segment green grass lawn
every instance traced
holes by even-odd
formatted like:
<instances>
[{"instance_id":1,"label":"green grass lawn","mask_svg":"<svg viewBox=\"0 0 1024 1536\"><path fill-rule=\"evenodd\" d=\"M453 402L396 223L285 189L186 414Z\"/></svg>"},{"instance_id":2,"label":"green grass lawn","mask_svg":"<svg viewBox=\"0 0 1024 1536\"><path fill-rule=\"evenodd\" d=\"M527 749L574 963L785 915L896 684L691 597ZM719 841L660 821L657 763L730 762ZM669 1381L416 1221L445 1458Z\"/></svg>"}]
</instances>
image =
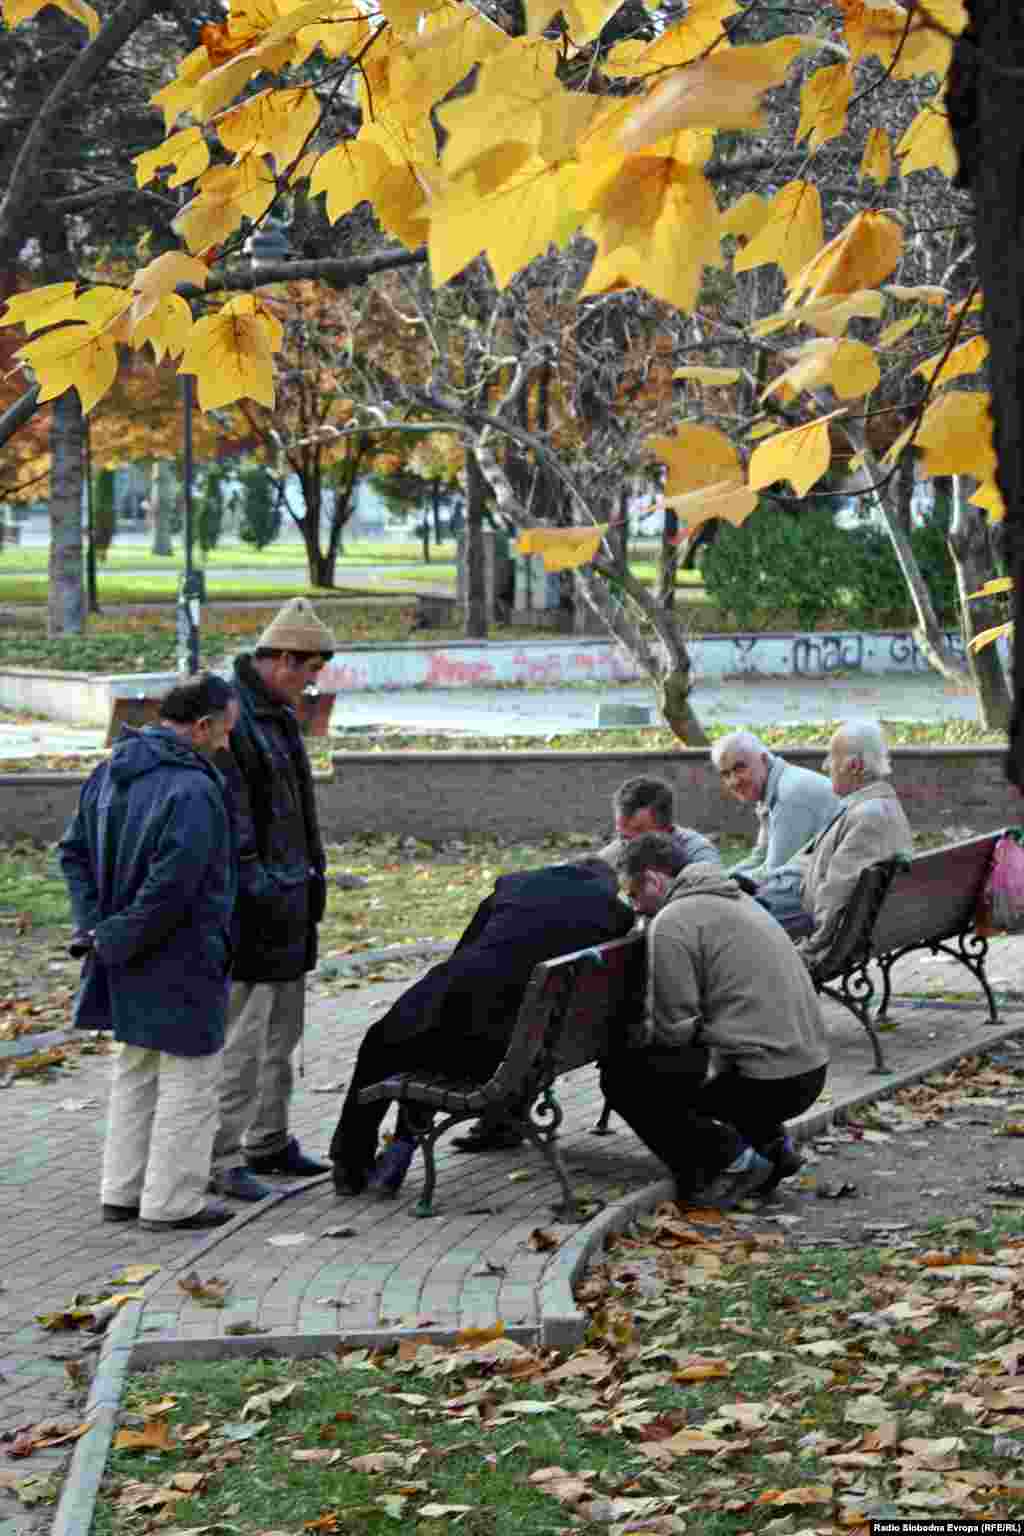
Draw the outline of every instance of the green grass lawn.
<instances>
[{"instance_id":1,"label":"green grass lawn","mask_svg":"<svg viewBox=\"0 0 1024 1536\"><path fill-rule=\"evenodd\" d=\"M584 1345L566 1357L467 1332L450 1347L410 1341L392 1352L348 1349L307 1361L264 1359L171 1364L131 1376L93 1527L95 1536L124 1536L168 1522L177 1530L228 1530L242 1536L268 1532L381 1533L401 1528L419 1535L523 1536L629 1530L725 1536L797 1536L804 1531L867 1533L869 1519L1009 1521L1021 1514L1024 1471L1012 1301L995 1312L976 1287L941 1283L948 1265L1003 1265L1005 1274L1021 1275L1020 1212L960 1241L920 1239L893 1247L787 1249L785 1234L758 1234L663 1208L617 1240L581 1289L591 1322Z\"/></svg>"}]
</instances>

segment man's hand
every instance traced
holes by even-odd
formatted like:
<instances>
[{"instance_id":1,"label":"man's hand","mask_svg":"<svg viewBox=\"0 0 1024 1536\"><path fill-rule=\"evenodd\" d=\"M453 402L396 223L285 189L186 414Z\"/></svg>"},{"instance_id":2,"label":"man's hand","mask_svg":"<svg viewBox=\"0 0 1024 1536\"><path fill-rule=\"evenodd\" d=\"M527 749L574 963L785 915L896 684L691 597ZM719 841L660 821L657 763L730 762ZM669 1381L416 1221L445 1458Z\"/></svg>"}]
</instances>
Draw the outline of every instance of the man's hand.
<instances>
[{"instance_id":1,"label":"man's hand","mask_svg":"<svg viewBox=\"0 0 1024 1536\"><path fill-rule=\"evenodd\" d=\"M76 931L72 936L68 951L71 957L78 959L83 957L94 949L95 935L94 930Z\"/></svg>"}]
</instances>

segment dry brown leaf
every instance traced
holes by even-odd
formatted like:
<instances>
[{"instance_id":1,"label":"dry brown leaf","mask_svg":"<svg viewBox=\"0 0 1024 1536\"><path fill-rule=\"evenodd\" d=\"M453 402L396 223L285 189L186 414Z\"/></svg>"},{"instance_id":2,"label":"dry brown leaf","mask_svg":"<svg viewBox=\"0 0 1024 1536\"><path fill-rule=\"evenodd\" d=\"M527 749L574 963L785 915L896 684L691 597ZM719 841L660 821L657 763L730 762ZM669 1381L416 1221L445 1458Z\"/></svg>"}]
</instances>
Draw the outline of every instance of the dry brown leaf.
<instances>
[{"instance_id":1,"label":"dry brown leaf","mask_svg":"<svg viewBox=\"0 0 1024 1536\"><path fill-rule=\"evenodd\" d=\"M528 1240L528 1245L533 1251L540 1252L553 1251L559 1247L559 1240L556 1235L540 1228L536 1228L531 1231Z\"/></svg>"},{"instance_id":2,"label":"dry brown leaf","mask_svg":"<svg viewBox=\"0 0 1024 1536\"><path fill-rule=\"evenodd\" d=\"M477 1346L502 1337L505 1331L504 1321L499 1320L493 1326L482 1328L469 1328L461 1330L456 1336L455 1342L456 1346Z\"/></svg>"},{"instance_id":3,"label":"dry brown leaf","mask_svg":"<svg viewBox=\"0 0 1024 1536\"><path fill-rule=\"evenodd\" d=\"M764 1490L757 1500L757 1504L771 1504L776 1506L795 1505L809 1505L832 1502L833 1490L830 1485L807 1485L788 1489L772 1489Z\"/></svg>"},{"instance_id":4,"label":"dry brown leaf","mask_svg":"<svg viewBox=\"0 0 1024 1536\"><path fill-rule=\"evenodd\" d=\"M211 1427L211 1421L204 1421L179 1432L179 1442L186 1444L193 1443L209 1434Z\"/></svg>"},{"instance_id":5,"label":"dry brown leaf","mask_svg":"<svg viewBox=\"0 0 1024 1536\"><path fill-rule=\"evenodd\" d=\"M370 1473L405 1470L407 1458L401 1453L389 1451L379 1451L348 1459L347 1465L355 1471Z\"/></svg>"},{"instance_id":6,"label":"dry brown leaf","mask_svg":"<svg viewBox=\"0 0 1024 1536\"><path fill-rule=\"evenodd\" d=\"M672 1379L678 1383L699 1382L729 1376L735 1368L730 1362L724 1359L697 1359L672 1372Z\"/></svg>"},{"instance_id":7,"label":"dry brown leaf","mask_svg":"<svg viewBox=\"0 0 1024 1536\"><path fill-rule=\"evenodd\" d=\"M141 1430L121 1429L114 1438L114 1449L133 1451L138 1450L167 1450L173 1448L174 1442L172 1438L170 1424L164 1419L152 1419Z\"/></svg>"},{"instance_id":8,"label":"dry brown leaf","mask_svg":"<svg viewBox=\"0 0 1024 1536\"><path fill-rule=\"evenodd\" d=\"M203 1488L207 1479L204 1473L179 1472L174 1474L169 1480L167 1486L189 1493L193 1493Z\"/></svg>"},{"instance_id":9,"label":"dry brown leaf","mask_svg":"<svg viewBox=\"0 0 1024 1536\"><path fill-rule=\"evenodd\" d=\"M274 1407L290 1398L298 1389L299 1384L295 1381L251 1396L244 1405L240 1415L242 1422L251 1416L260 1416L269 1417Z\"/></svg>"},{"instance_id":10,"label":"dry brown leaf","mask_svg":"<svg viewBox=\"0 0 1024 1536\"><path fill-rule=\"evenodd\" d=\"M195 1271L191 1271L187 1276L178 1279L178 1288L184 1292L194 1301L201 1305L211 1307L223 1307L231 1282L217 1278L203 1282Z\"/></svg>"}]
</instances>

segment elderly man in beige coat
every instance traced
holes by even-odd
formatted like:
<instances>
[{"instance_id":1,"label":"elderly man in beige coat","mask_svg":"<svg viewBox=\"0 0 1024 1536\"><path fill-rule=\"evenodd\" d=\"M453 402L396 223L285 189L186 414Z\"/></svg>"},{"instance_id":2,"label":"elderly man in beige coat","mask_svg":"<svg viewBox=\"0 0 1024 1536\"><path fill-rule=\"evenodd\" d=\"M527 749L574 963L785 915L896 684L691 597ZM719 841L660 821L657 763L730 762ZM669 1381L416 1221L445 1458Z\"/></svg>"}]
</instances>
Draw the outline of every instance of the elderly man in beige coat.
<instances>
[{"instance_id":1,"label":"elderly man in beige coat","mask_svg":"<svg viewBox=\"0 0 1024 1536\"><path fill-rule=\"evenodd\" d=\"M812 983L795 949L774 919L717 866L689 863L671 835L647 834L630 841L619 865L635 908L652 919L648 927L648 1002L639 1038L620 1047L602 1067L602 1087L610 1104L674 1173L680 1198L727 1206L755 1191L766 1193L799 1169L800 1161L783 1125L815 1102L824 1087L829 1056L819 1002Z\"/></svg>"},{"instance_id":2,"label":"elderly man in beige coat","mask_svg":"<svg viewBox=\"0 0 1024 1536\"><path fill-rule=\"evenodd\" d=\"M832 735L825 765L841 803L836 815L811 843L788 863L757 884L757 897L798 942L801 954L810 967L827 948L862 870L873 862L912 850L912 831L894 788L886 781L892 769L882 731L875 722L846 721Z\"/></svg>"}]
</instances>

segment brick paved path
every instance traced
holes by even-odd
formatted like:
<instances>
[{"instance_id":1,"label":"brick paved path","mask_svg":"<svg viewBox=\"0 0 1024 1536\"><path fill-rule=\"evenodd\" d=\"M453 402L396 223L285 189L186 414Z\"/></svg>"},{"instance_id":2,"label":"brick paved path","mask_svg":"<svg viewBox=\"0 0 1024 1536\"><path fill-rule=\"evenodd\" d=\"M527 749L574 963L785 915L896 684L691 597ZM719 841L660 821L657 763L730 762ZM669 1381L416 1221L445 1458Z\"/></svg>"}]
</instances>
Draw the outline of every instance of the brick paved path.
<instances>
[{"instance_id":1,"label":"brick paved path","mask_svg":"<svg viewBox=\"0 0 1024 1536\"><path fill-rule=\"evenodd\" d=\"M534 1252L528 1241L536 1226L555 1232L563 1246L579 1229L552 1221L557 1185L532 1149L469 1158L440 1148L436 1219L416 1220L412 1213L421 1179L416 1165L399 1200L337 1200L329 1183L306 1186L268 1208L239 1205L240 1219L217 1233L160 1235L100 1222L97 1187L110 1058L83 1057L77 1069L55 1082L20 1081L0 1097L0 1430L69 1413L68 1383L62 1357L81 1354L82 1335L46 1332L33 1321L38 1313L67 1308L75 1294L103 1287L121 1264L144 1261L162 1266L150 1287L138 1339L151 1357L218 1336L242 1321L267 1332L263 1337L304 1334L313 1350L323 1335L429 1322L445 1327L494 1321L533 1326L540 1321L559 1253ZM343 1081L361 1034L406 984L391 983L313 997L304 1074L296 1093L294 1127L310 1153L324 1153L340 1104L339 1091L315 1091ZM575 1187L609 1203L665 1173L624 1127L606 1140L588 1134L599 1107L595 1072L584 1068L564 1084L566 1154ZM977 1010L904 1009L900 1028L885 1038L893 1069L923 1068L956 1047L967 1050L992 1038ZM844 1010L827 1006L834 1060L829 1087L831 1106L857 1094L876 1094L889 1080L869 1073L871 1057L864 1034ZM959 967L927 959L902 963L896 991L952 990L973 995L974 983ZM200 1308L178 1289L177 1278L200 1249L199 1274L231 1280L230 1304L222 1311ZM996 941L990 969L997 986L1014 988L1024 975L1024 939ZM0 1496L0 1536L14 1503ZM327 1229L341 1227L352 1234L327 1236Z\"/></svg>"}]
</instances>

